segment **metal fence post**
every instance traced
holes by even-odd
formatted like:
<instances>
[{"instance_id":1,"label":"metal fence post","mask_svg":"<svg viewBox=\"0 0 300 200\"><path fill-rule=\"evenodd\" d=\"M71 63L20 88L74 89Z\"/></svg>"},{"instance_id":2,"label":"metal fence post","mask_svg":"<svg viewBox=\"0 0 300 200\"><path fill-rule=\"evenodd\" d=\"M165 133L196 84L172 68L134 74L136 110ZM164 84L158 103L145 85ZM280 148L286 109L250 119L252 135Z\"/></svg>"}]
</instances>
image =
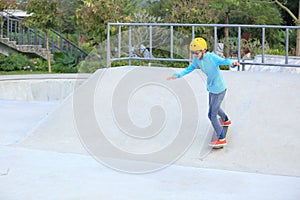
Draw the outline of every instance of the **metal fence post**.
<instances>
[{"instance_id":1,"label":"metal fence post","mask_svg":"<svg viewBox=\"0 0 300 200\"><path fill-rule=\"evenodd\" d=\"M241 54L241 28L239 25L238 30L238 61L240 64ZM241 70L239 65L238 70ZM243 68L242 70L244 70Z\"/></svg>"},{"instance_id":2,"label":"metal fence post","mask_svg":"<svg viewBox=\"0 0 300 200\"><path fill-rule=\"evenodd\" d=\"M262 30L262 63L264 63L265 53L265 27L263 27Z\"/></svg>"},{"instance_id":3,"label":"metal fence post","mask_svg":"<svg viewBox=\"0 0 300 200\"><path fill-rule=\"evenodd\" d=\"M174 46L173 42L174 44L173 37L173 26L170 26L170 58L173 58L173 44Z\"/></svg>"},{"instance_id":4,"label":"metal fence post","mask_svg":"<svg viewBox=\"0 0 300 200\"><path fill-rule=\"evenodd\" d=\"M107 53L106 58L106 68L109 68L110 66L110 23L108 23L107 26L107 48L106 50L107 52L106 55Z\"/></svg>"},{"instance_id":5,"label":"metal fence post","mask_svg":"<svg viewBox=\"0 0 300 200\"><path fill-rule=\"evenodd\" d=\"M286 28L286 49L285 60L285 64L288 64L288 60L289 46L289 30L290 29Z\"/></svg>"},{"instance_id":6,"label":"metal fence post","mask_svg":"<svg viewBox=\"0 0 300 200\"><path fill-rule=\"evenodd\" d=\"M149 28L149 41L150 39L149 43L150 55L150 59L152 55L152 25L150 25ZM148 65L150 66L151 61L149 59L149 64Z\"/></svg>"},{"instance_id":7,"label":"metal fence post","mask_svg":"<svg viewBox=\"0 0 300 200\"><path fill-rule=\"evenodd\" d=\"M122 57L121 56L121 26L118 26L118 58Z\"/></svg>"},{"instance_id":8,"label":"metal fence post","mask_svg":"<svg viewBox=\"0 0 300 200\"><path fill-rule=\"evenodd\" d=\"M129 39L128 43L129 55L128 65L131 66L131 59L133 55L132 48L131 33L132 26L129 26L128 35L128 41Z\"/></svg>"},{"instance_id":9,"label":"metal fence post","mask_svg":"<svg viewBox=\"0 0 300 200\"><path fill-rule=\"evenodd\" d=\"M214 53L217 53L218 40L217 31L217 26L214 26Z\"/></svg>"}]
</instances>

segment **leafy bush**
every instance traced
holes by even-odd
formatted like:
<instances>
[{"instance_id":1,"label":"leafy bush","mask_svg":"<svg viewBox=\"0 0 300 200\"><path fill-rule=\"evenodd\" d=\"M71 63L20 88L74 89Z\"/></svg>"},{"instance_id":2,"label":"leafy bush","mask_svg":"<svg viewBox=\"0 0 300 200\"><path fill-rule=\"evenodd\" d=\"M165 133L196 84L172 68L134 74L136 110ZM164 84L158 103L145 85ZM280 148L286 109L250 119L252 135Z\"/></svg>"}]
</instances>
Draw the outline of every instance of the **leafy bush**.
<instances>
[{"instance_id":1,"label":"leafy bush","mask_svg":"<svg viewBox=\"0 0 300 200\"><path fill-rule=\"evenodd\" d=\"M274 55L281 55L285 56L286 52L286 49L284 48L281 48L277 49L270 49L265 51L265 54ZM293 53L289 52L289 55L292 56L292 54Z\"/></svg>"},{"instance_id":2,"label":"leafy bush","mask_svg":"<svg viewBox=\"0 0 300 200\"><path fill-rule=\"evenodd\" d=\"M99 61L81 61L78 65L78 72L81 73L92 73L101 68L104 68L105 66L105 64L103 62Z\"/></svg>"},{"instance_id":3,"label":"leafy bush","mask_svg":"<svg viewBox=\"0 0 300 200\"><path fill-rule=\"evenodd\" d=\"M25 66L23 66L23 70L26 71L31 71L29 72L38 71L47 71L47 62L40 58L34 58L29 60L29 64Z\"/></svg>"},{"instance_id":4,"label":"leafy bush","mask_svg":"<svg viewBox=\"0 0 300 200\"><path fill-rule=\"evenodd\" d=\"M52 68L53 72L62 73L77 73L78 71L75 62L75 58L73 57L71 57L65 54L60 52L56 52L55 54L54 52L54 61L56 61L52 64Z\"/></svg>"},{"instance_id":5,"label":"leafy bush","mask_svg":"<svg viewBox=\"0 0 300 200\"><path fill-rule=\"evenodd\" d=\"M21 70L24 68L22 67L28 66L31 64L29 59L25 56L21 54L10 52L8 56L1 55L0 66L0 70L3 71L10 71Z\"/></svg>"},{"instance_id":6,"label":"leafy bush","mask_svg":"<svg viewBox=\"0 0 300 200\"><path fill-rule=\"evenodd\" d=\"M1 53L0 58L0 71L4 71L8 72L9 71L18 71L20 70L32 72L35 71L46 71L47 69L47 62L40 58L31 58L31 59L24 55L19 53L11 52L10 52L8 56L2 55Z\"/></svg>"},{"instance_id":7,"label":"leafy bush","mask_svg":"<svg viewBox=\"0 0 300 200\"><path fill-rule=\"evenodd\" d=\"M83 50L87 52L92 52L90 51L94 50L94 46L91 44L87 42L83 42L80 46Z\"/></svg>"}]
</instances>

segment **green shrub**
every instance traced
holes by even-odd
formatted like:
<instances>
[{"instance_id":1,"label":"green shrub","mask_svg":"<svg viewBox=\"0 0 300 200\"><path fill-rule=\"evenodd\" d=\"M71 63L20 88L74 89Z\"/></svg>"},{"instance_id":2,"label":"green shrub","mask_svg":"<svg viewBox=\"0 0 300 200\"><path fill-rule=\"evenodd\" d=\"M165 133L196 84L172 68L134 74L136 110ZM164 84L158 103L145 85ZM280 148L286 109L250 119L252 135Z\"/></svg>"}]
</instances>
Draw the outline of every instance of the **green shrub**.
<instances>
[{"instance_id":1,"label":"green shrub","mask_svg":"<svg viewBox=\"0 0 300 200\"><path fill-rule=\"evenodd\" d=\"M53 72L62 73L77 73L78 71L75 62L75 58L73 57L71 57L65 54L60 52L56 52L55 54L54 52L54 61L55 61L52 65L52 70Z\"/></svg>"},{"instance_id":2,"label":"green shrub","mask_svg":"<svg viewBox=\"0 0 300 200\"><path fill-rule=\"evenodd\" d=\"M40 58L33 58L29 60L29 64L25 66L23 66L23 70L26 71L34 72L35 71L47 71L47 62L44 60Z\"/></svg>"},{"instance_id":3,"label":"green shrub","mask_svg":"<svg viewBox=\"0 0 300 200\"><path fill-rule=\"evenodd\" d=\"M8 56L1 55L0 66L0 70L3 71L10 71L21 70L25 68L23 67L29 66L31 65L30 60L25 56L21 54L10 52Z\"/></svg>"},{"instance_id":4,"label":"green shrub","mask_svg":"<svg viewBox=\"0 0 300 200\"><path fill-rule=\"evenodd\" d=\"M19 70L32 72L37 71L47 71L47 62L41 58L31 58L31 59L24 55L19 53L11 52L10 52L8 56L2 55L0 55L0 71L7 71L5 72L14 71L21 71Z\"/></svg>"},{"instance_id":5,"label":"green shrub","mask_svg":"<svg viewBox=\"0 0 300 200\"><path fill-rule=\"evenodd\" d=\"M83 42L80 46L84 51L89 52L93 51L94 50L94 46L91 44L87 42Z\"/></svg>"},{"instance_id":6,"label":"green shrub","mask_svg":"<svg viewBox=\"0 0 300 200\"><path fill-rule=\"evenodd\" d=\"M280 55L285 56L286 52L286 49L284 48L281 48L277 49L270 49L265 51L265 54L272 55ZM292 54L293 53L289 52L289 55L292 56Z\"/></svg>"},{"instance_id":7,"label":"green shrub","mask_svg":"<svg viewBox=\"0 0 300 200\"><path fill-rule=\"evenodd\" d=\"M82 61L78 64L77 68L78 66L78 72L83 73L92 73L96 71L98 69L106 67L104 66L106 65L102 62L96 61Z\"/></svg>"}]
</instances>

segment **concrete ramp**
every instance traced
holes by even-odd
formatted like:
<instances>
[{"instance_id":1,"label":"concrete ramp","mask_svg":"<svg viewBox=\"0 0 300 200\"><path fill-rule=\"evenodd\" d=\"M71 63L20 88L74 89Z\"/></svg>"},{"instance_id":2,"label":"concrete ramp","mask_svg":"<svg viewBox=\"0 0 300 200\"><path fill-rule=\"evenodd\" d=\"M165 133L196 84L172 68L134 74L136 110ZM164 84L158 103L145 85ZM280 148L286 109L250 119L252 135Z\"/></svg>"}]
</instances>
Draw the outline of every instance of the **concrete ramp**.
<instances>
[{"instance_id":1,"label":"concrete ramp","mask_svg":"<svg viewBox=\"0 0 300 200\"><path fill-rule=\"evenodd\" d=\"M298 132L300 126L298 122L300 116L299 95L297 91L300 86L300 76L282 73L263 73L225 72L224 76L228 86L228 90L225 102L225 108L233 122L229 130L228 141L228 145L224 150L218 151L214 151L196 166L219 168L223 169L244 171L265 173L298 176L300 175L300 162L297 158L300 156L299 147L300 138Z\"/></svg>"},{"instance_id":2,"label":"concrete ramp","mask_svg":"<svg viewBox=\"0 0 300 200\"><path fill-rule=\"evenodd\" d=\"M228 89L223 107L233 121L229 131L227 148L213 151L208 145L212 132L207 116L207 93L205 89L205 77L199 70L181 79L170 81L165 80L169 75L182 69L139 67L121 67L99 70L94 74L68 98L39 126L33 130L30 135L15 146L61 152L88 154L93 155L96 159L113 168L124 171L149 171L163 167L175 162L180 165L185 165L198 167L294 176L300 176L299 146L300 138L298 134L300 114L299 98L300 76L295 74L275 73L236 72L227 71L223 73ZM150 167L140 167L140 163L148 163L153 161Z\"/></svg>"}]
</instances>

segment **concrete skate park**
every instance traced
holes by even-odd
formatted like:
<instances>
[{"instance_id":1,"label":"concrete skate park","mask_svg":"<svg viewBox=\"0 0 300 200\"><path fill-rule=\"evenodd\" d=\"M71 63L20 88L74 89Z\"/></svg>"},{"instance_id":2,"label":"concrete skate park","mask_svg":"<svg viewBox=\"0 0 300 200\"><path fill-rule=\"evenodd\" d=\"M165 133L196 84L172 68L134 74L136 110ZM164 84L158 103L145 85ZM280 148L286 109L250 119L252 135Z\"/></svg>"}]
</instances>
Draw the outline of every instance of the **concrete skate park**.
<instances>
[{"instance_id":1,"label":"concrete skate park","mask_svg":"<svg viewBox=\"0 0 300 200\"><path fill-rule=\"evenodd\" d=\"M166 81L167 76L181 70L157 67L123 67L100 69L93 74L65 74L0 76L0 89L1 134L0 141L0 199L7 200L29 199L70 200L79 199L92 200L107 199L111 200L144 199L196 199L275 199L295 200L300 198L300 149L299 124L300 114L299 97L300 79L299 75L286 72L277 72L222 71L228 90L222 106L233 122L229 129L227 147L213 151L208 145L213 133L207 117L208 103L208 95L205 88L205 76L198 70L183 78L171 81Z\"/></svg>"}]
</instances>

